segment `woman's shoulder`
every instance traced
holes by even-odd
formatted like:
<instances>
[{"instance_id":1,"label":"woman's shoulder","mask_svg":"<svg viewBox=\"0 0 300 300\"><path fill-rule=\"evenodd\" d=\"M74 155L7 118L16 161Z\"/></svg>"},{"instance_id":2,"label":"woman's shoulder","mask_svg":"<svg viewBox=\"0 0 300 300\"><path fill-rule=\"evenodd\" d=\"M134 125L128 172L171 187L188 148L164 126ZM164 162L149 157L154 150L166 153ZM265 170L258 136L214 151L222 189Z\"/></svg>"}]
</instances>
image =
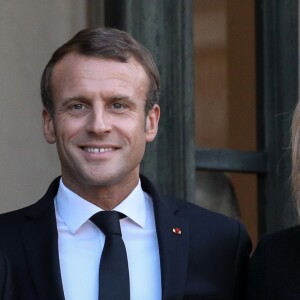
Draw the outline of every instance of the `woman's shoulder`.
<instances>
[{"instance_id":1,"label":"woman's shoulder","mask_svg":"<svg viewBox=\"0 0 300 300\"><path fill-rule=\"evenodd\" d=\"M252 256L250 265L248 293L248 299L252 300L279 299L291 299L289 300L299 299L300 291L300 226L294 227L263 236L260 240Z\"/></svg>"},{"instance_id":2,"label":"woman's shoulder","mask_svg":"<svg viewBox=\"0 0 300 300\"><path fill-rule=\"evenodd\" d=\"M284 265L288 262L293 260L294 262L297 260L300 266L300 226L297 226L266 235L261 238L258 244L254 253L253 257L264 263L265 264L269 262L270 266L275 265Z\"/></svg>"},{"instance_id":3,"label":"woman's shoulder","mask_svg":"<svg viewBox=\"0 0 300 300\"><path fill-rule=\"evenodd\" d=\"M259 244L260 245L272 247L277 246L282 246L287 243L290 244L296 244L300 243L300 225L293 227L276 232L265 235L260 239Z\"/></svg>"}]
</instances>

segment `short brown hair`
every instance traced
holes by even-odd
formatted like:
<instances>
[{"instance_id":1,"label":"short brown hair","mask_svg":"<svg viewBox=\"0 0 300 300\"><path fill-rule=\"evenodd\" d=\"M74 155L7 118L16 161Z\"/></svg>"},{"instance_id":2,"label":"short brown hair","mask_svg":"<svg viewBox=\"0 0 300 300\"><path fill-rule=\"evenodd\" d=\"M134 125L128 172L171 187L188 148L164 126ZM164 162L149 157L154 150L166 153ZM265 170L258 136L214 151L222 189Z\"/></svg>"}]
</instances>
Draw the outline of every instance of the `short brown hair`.
<instances>
[{"instance_id":1,"label":"short brown hair","mask_svg":"<svg viewBox=\"0 0 300 300\"><path fill-rule=\"evenodd\" d=\"M51 83L53 70L56 64L66 55L73 52L83 55L116 60L125 63L132 57L139 62L144 69L149 78L149 87L146 100L145 109L146 115L154 104L158 103L159 99L160 83L160 78L158 70L153 58L149 51L126 32L111 28L94 28L92 29L85 29L79 32L72 38L55 51L43 72L41 80L41 95L44 108L53 116L55 111L52 95L52 85Z\"/></svg>"}]
</instances>

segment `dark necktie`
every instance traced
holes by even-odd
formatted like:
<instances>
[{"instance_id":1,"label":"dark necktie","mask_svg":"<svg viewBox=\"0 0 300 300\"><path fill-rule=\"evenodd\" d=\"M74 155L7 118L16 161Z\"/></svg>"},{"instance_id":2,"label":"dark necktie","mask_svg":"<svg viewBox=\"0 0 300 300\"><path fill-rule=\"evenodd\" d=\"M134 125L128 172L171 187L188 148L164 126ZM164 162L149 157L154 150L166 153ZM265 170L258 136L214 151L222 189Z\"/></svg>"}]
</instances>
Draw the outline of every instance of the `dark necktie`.
<instances>
[{"instance_id":1,"label":"dark necktie","mask_svg":"<svg viewBox=\"0 0 300 300\"><path fill-rule=\"evenodd\" d=\"M99 277L99 300L130 300L129 275L127 257L126 251L121 232L119 219L125 216L117 211L103 211L95 214L89 219L106 235L105 242L100 262Z\"/></svg>"}]
</instances>

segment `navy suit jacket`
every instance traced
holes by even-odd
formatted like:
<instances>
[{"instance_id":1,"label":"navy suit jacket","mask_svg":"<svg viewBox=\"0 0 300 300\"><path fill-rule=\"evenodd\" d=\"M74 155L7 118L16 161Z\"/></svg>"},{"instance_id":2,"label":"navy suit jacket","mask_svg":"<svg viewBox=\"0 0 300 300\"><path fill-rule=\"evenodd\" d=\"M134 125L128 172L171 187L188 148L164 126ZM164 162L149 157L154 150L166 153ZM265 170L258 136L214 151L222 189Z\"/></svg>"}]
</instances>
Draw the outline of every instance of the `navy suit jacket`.
<instances>
[{"instance_id":1,"label":"navy suit jacket","mask_svg":"<svg viewBox=\"0 0 300 300\"><path fill-rule=\"evenodd\" d=\"M179 201L160 195L148 179L141 176L142 187L153 199L161 263L162 295L163 300L197 299L210 300L216 299L239 300L244 299L249 253L251 249L251 243L244 228L239 222L201 208L185 201ZM58 177L50 186L44 197L31 206L12 212L0 215L0 249L9 259L14 276L16 290L19 294L19 299L33 300L37 299L48 300L64 300L64 295L60 272L56 222L54 204L53 200L56 195L59 183ZM173 233L173 228L181 229L181 234Z\"/></svg>"},{"instance_id":2,"label":"navy suit jacket","mask_svg":"<svg viewBox=\"0 0 300 300\"><path fill-rule=\"evenodd\" d=\"M267 235L261 239L251 259L249 280L248 297L249 300L264 300L268 299L277 300L300 300L300 226L298 226L275 233Z\"/></svg>"},{"instance_id":3,"label":"navy suit jacket","mask_svg":"<svg viewBox=\"0 0 300 300\"><path fill-rule=\"evenodd\" d=\"M3 300L15 300L16 298L16 293L15 295L16 290L12 279L12 275L10 265L6 257L1 253L0 256L0 299Z\"/></svg>"}]
</instances>

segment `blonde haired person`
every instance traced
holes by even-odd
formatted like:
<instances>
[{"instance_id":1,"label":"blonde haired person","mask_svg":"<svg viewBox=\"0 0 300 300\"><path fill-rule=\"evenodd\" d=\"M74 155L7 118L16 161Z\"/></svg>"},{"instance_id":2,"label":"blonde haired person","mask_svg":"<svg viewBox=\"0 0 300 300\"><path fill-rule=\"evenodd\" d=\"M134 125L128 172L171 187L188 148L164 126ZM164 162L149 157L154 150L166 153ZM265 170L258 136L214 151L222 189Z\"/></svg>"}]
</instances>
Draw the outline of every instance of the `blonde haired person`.
<instances>
[{"instance_id":1,"label":"blonde haired person","mask_svg":"<svg viewBox=\"0 0 300 300\"><path fill-rule=\"evenodd\" d=\"M248 295L248 300L285 300L283 299L293 300L300 299L300 225L278 232L264 236L259 242L257 247L251 259L249 276ZM292 136L291 140L292 156L292 176L291 176L293 191L296 201L298 212L300 207L300 103L299 101L293 114L292 127Z\"/></svg>"}]
</instances>

